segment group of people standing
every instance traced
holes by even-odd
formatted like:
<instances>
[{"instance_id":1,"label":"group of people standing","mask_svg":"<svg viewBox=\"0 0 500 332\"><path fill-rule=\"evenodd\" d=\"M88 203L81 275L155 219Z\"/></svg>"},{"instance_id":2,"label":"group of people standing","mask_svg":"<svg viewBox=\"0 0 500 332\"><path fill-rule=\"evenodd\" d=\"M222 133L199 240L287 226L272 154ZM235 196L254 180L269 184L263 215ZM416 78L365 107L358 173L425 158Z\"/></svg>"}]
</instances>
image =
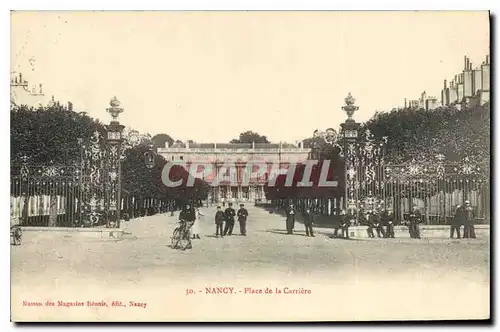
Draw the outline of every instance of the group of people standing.
<instances>
[{"instance_id":1,"label":"group of people standing","mask_svg":"<svg viewBox=\"0 0 500 332\"><path fill-rule=\"evenodd\" d=\"M450 233L450 238L454 238L455 231L459 240L461 237L461 226L464 226L463 234L463 238L476 238L475 229L474 230L475 215L472 207L469 201L465 201L465 205L458 205L454 216L451 222Z\"/></svg>"},{"instance_id":2,"label":"group of people standing","mask_svg":"<svg viewBox=\"0 0 500 332\"><path fill-rule=\"evenodd\" d=\"M392 209L386 209L380 212L370 210L365 213L360 215L360 225L367 225L368 238L374 238L376 233L377 237L382 238L395 238L395 219ZM460 239L460 227L464 225L463 238L476 238L474 227L475 217L473 209L468 200L463 206L458 205L455 214L451 223L450 238L453 238L455 231ZM423 216L418 206L413 206L405 223L408 227L410 238L419 239L421 238L420 224L424 221ZM348 214L343 209L340 213L340 221L335 225L334 232L334 237L341 237L349 240L349 228L352 220L356 220L356 216L350 210ZM290 204L286 209L286 228L287 234L293 234L297 212L294 204ZM304 223L306 236L314 237L313 225L315 221L314 215L308 207L304 213ZM338 235L341 230L341 236Z\"/></svg>"},{"instance_id":3,"label":"group of people standing","mask_svg":"<svg viewBox=\"0 0 500 332\"><path fill-rule=\"evenodd\" d=\"M217 210L215 215L216 233L216 237L223 237L227 235L231 236L234 228L235 220L237 216L240 227L240 235L246 236L246 224L248 217L248 211L244 208L244 204L240 204L240 209L236 212L232 206L232 202L228 202L228 207L223 212L220 206L217 206Z\"/></svg>"}]
</instances>

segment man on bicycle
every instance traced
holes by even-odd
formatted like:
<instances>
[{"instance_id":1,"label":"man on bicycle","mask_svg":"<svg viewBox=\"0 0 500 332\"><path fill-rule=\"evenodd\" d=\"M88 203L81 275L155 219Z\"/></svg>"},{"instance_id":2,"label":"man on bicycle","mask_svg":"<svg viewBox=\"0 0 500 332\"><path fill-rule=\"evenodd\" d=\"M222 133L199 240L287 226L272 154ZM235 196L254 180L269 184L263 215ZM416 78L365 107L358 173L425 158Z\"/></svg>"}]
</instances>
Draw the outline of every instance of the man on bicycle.
<instances>
[{"instance_id":1,"label":"man on bicycle","mask_svg":"<svg viewBox=\"0 0 500 332\"><path fill-rule=\"evenodd\" d=\"M188 236L188 238L191 238L191 228L196 220L196 215L194 209L189 205L191 204L186 204L184 208L180 213L179 216L179 221L181 222L185 222L186 224L186 236ZM187 249L191 249L190 245Z\"/></svg>"}]
</instances>

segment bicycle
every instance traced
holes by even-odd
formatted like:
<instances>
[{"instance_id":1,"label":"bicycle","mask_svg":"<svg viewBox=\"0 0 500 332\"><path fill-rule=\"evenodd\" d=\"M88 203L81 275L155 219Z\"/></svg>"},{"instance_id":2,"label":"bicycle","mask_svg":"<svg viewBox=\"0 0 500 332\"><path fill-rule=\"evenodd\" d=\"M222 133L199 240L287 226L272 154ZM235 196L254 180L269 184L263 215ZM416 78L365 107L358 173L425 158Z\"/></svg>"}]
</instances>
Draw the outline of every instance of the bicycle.
<instances>
[{"instance_id":1,"label":"bicycle","mask_svg":"<svg viewBox=\"0 0 500 332\"><path fill-rule=\"evenodd\" d=\"M193 223L182 220L178 222L180 225L174 229L173 234L171 239L172 243L172 248L176 249L178 248L182 250L186 249L191 248L191 239L189 235L189 230L191 227Z\"/></svg>"},{"instance_id":2,"label":"bicycle","mask_svg":"<svg viewBox=\"0 0 500 332\"><path fill-rule=\"evenodd\" d=\"M22 230L20 226L18 225L14 225L10 227L11 244L16 245L20 245L22 241Z\"/></svg>"}]
</instances>

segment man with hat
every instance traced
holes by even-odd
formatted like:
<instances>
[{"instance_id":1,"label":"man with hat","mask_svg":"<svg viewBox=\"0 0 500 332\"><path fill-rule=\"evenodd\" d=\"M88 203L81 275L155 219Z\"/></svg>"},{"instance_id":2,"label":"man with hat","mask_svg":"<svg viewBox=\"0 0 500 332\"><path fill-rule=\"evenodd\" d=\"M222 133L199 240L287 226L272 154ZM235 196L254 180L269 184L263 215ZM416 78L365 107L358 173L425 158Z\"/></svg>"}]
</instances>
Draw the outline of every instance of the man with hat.
<instances>
[{"instance_id":1,"label":"man with hat","mask_svg":"<svg viewBox=\"0 0 500 332\"><path fill-rule=\"evenodd\" d=\"M223 224L225 219L225 215L220 206L217 206L217 211L215 215L216 233L216 237L219 237L219 234L222 238L224 236L223 233Z\"/></svg>"},{"instance_id":2,"label":"man with hat","mask_svg":"<svg viewBox=\"0 0 500 332\"><path fill-rule=\"evenodd\" d=\"M383 212L382 217L381 224L385 225L387 230L386 233L386 237L390 238L394 238L394 216L392 210L393 209L387 209Z\"/></svg>"},{"instance_id":3,"label":"man with hat","mask_svg":"<svg viewBox=\"0 0 500 332\"><path fill-rule=\"evenodd\" d=\"M240 225L240 233L241 235L246 236L246 223L248 215L248 211L244 208L244 204L240 204L240 208L237 213L238 220Z\"/></svg>"},{"instance_id":4,"label":"man with hat","mask_svg":"<svg viewBox=\"0 0 500 332\"><path fill-rule=\"evenodd\" d=\"M422 220L422 216L420 211L418 207L415 204L415 207L414 205L410 214L410 225L409 227L410 237L420 239L421 237L419 224L420 224Z\"/></svg>"},{"instance_id":5,"label":"man with hat","mask_svg":"<svg viewBox=\"0 0 500 332\"><path fill-rule=\"evenodd\" d=\"M224 231L223 235L232 235L233 228L234 228L235 219L235 215L236 215L235 211L232 207L232 202L228 202L228 208L226 208L225 213L224 211L226 223L225 224Z\"/></svg>"},{"instance_id":6,"label":"man with hat","mask_svg":"<svg viewBox=\"0 0 500 332\"><path fill-rule=\"evenodd\" d=\"M293 231L295 223L295 219L296 211L293 203L291 203L287 209L286 212L286 226L287 234L293 234Z\"/></svg>"},{"instance_id":7,"label":"man with hat","mask_svg":"<svg viewBox=\"0 0 500 332\"><path fill-rule=\"evenodd\" d=\"M459 205L457 205L455 213L451 221L450 230L450 238L454 237L455 230L457 234L457 239L460 239L461 235L460 236L460 231L461 225L465 223L465 211L463 206ZM465 229L464 231L464 237L465 235Z\"/></svg>"},{"instance_id":8,"label":"man with hat","mask_svg":"<svg viewBox=\"0 0 500 332\"><path fill-rule=\"evenodd\" d=\"M464 238L476 238L474 227L475 217L474 211L471 205L469 200L465 201L464 214Z\"/></svg>"},{"instance_id":9,"label":"man with hat","mask_svg":"<svg viewBox=\"0 0 500 332\"><path fill-rule=\"evenodd\" d=\"M304 215L305 219L304 220L304 224L306 232L306 236L309 236L314 237L313 228L314 219L314 215L310 208L307 208Z\"/></svg>"},{"instance_id":10,"label":"man with hat","mask_svg":"<svg viewBox=\"0 0 500 332\"><path fill-rule=\"evenodd\" d=\"M367 215L366 220L367 218L368 226L367 231L369 238L374 238L375 236L373 230L373 229L377 227L377 218L378 216L370 210Z\"/></svg>"}]
</instances>

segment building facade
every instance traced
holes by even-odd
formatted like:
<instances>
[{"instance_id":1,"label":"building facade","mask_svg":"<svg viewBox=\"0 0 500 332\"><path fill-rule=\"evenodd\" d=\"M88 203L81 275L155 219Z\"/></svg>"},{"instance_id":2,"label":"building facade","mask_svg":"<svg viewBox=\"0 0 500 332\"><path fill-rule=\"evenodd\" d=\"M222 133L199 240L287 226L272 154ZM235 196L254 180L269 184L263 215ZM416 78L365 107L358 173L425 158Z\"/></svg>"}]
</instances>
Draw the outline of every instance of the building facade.
<instances>
[{"instance_id":1,"label":"building facade","mask_svg":"<svg viewBox=\"0 0 500 332\"><path fill-rule=\"evenodd\" d=\"M243 201L252 202L265 199L264 186L269 178L273 167L288 168L289 164L305 162L309 157L312 149L305 148L302 142L293 145L285 143L274 144L270 143L190 143L176 143L171 146L167 143L164 148L159 148L156 152L170 162L180 162L189 171L194 164L210 165L214 171L209 174L201 174L195 177L201 178L211 185L211 191L209 195L209 201L214 203L224 201ZM251 171L255 173L254 164L264 165L265 171L256 172L255 176L250 176ZM232 177L234 181L213 181L221 178L220 172L225 172L224 176ZM234 167L227 167L227 165L234 165Z\"/></svg>"},{"instance_id":2,"label":"building facade","mask_svg":"<svg viewBox=\"0 0 500 332\"><path fill-rule=\"evenodd\" d=\"M46 105L48 101L47 101L44 93L42 84L34 85L30 86L28 81L23 77L22 73L11 72L10 83L10 101L12 106L18 105L24 105L36 107Z\"/></svg>"},{"instance_id":3,"label":"building facade","mask_svg":"<svg viewBox=\"0 0 500 332\"><path fill-rule=\"evenodd\" d=\"M420 98L417 100L410 100L408 104L407 105L405 100L405 107L420 109L430 110L435 109L440 106L439 102L437 97L431 96L427 96L427 94L426 91L422 92Z\"/></svg>"},{"instance_id":4,"label":"building facade","mask_svg":"<svg viewBox=\"0 0 500 332\"><path fill-rule=\"evenodd\" d=\"M462 103L464 102L471 105L482 105L490 101L490 63L489 56L487 56L481 65L474 68L469 58L465 55L464 60L464 67L462 71L454 76L453 80L448 83L448 81L444 79L444 85L441 94L441 103L445 106Z\"/></svg>"}]
</instances>

